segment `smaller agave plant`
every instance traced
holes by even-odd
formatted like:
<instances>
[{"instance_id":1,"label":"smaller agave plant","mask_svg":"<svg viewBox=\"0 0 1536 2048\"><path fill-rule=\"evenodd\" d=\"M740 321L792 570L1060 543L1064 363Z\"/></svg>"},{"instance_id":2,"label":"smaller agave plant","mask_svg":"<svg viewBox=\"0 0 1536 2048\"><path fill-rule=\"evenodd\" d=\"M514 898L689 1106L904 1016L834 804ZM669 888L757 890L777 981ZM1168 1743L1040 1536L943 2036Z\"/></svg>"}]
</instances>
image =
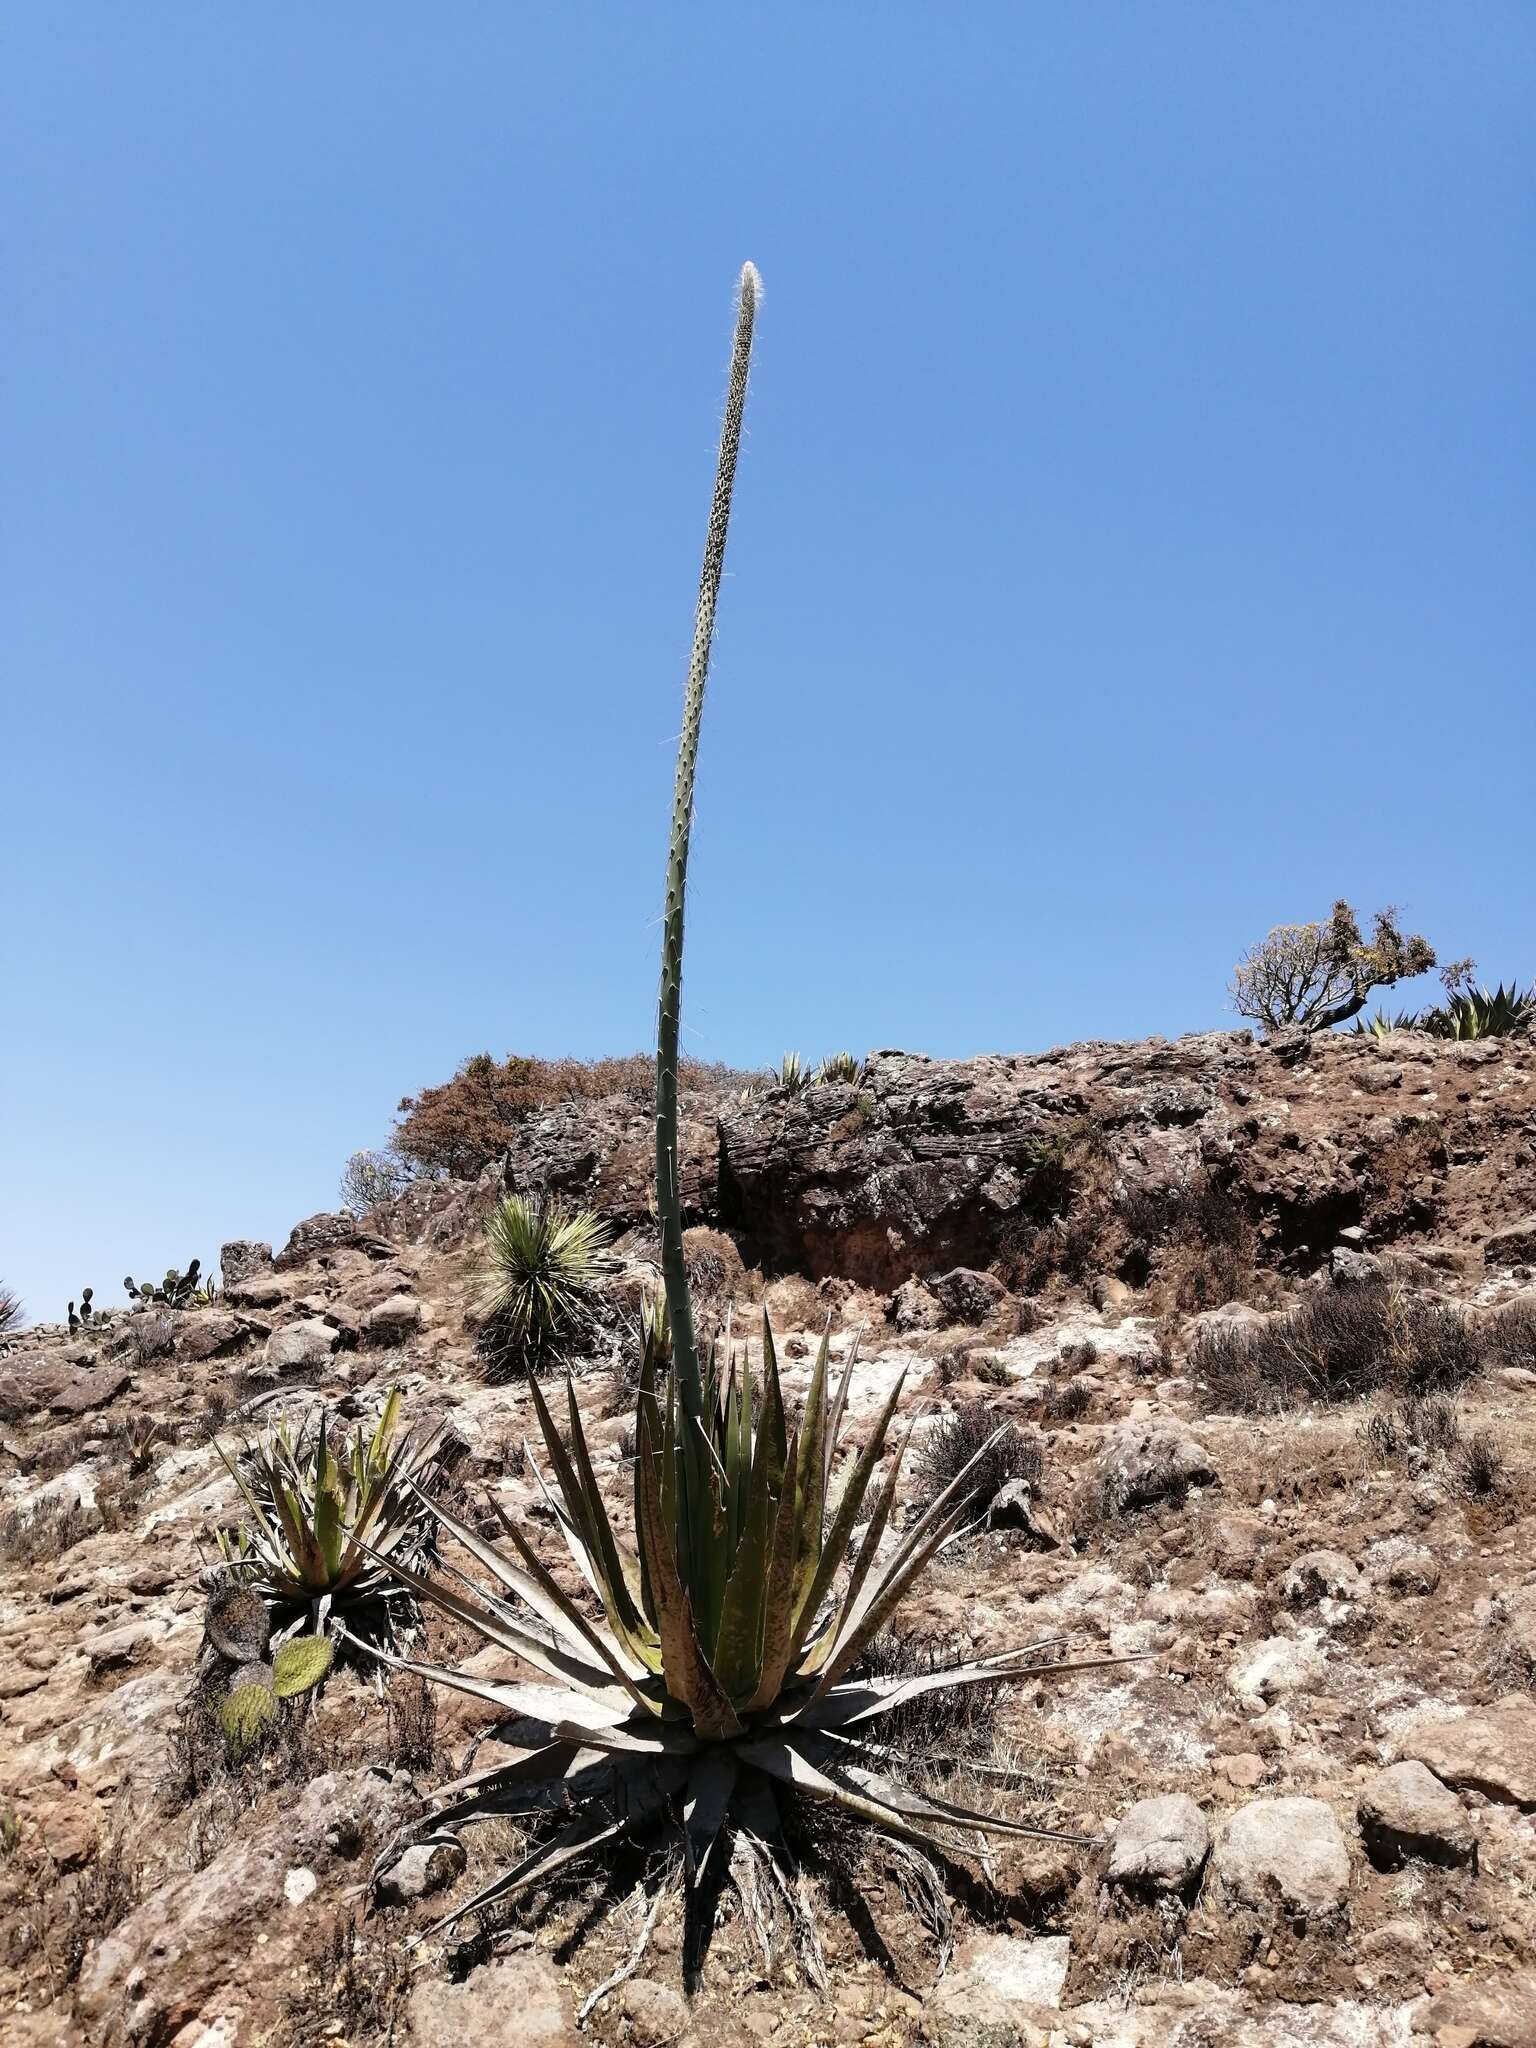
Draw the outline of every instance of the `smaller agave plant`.
<instances>
[{"instance_id":1,"label":"smaller agave plant","mask_svg":"<svg viewBox=\"0 0 1536 2048\"><path fill-rule=\"evenodd\" d=\"M219 1450L250 1511L250 1522L217 1533L222 1562L298 1628L307 1615L314 1633L323 1633L333 1610L346 1610L364 1627L393 1639L401 1608L411 1603L390 1568L398 1563L420 1566L430 1559L433 1539L433 1516L423 1488L440 1470L436 1436L417 1446L409 1430L400 1435L401 1394L395 1389L371 1434L361 1427L338 1456L323 1408L293 1430L285 1418L233 1458Z\"/></svg>"}]
</instances>

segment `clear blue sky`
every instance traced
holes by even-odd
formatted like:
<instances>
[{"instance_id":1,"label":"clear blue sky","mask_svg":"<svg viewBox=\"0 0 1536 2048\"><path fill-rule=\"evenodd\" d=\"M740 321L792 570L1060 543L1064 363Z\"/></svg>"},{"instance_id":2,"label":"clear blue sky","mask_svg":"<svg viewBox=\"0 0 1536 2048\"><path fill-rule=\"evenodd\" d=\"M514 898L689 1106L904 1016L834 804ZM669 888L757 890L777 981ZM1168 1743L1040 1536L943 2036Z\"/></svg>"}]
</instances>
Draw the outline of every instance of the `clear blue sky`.
<instances>
[{"instance_id":1,"label":"clear blue sky","mask_svg":"<svg viewBox=\"0 0 1536 2048\"><path fill-rule=\"evenodd\" d=\"M1221 1026L1232 960L1271 924L1395 898L1443 952L1473 952L1490 974L1536 974L1531 882L1536 11L1527 5L715 5L82 5L10 9L0 87L4 763L0 1271L46 1317L84 1282L117 1301L119 1280L332 1206L346 1154L385 1138L396 1101L478 1048L594 1054L648 1043L671 759L739 263L755 259L767 288L703 755L684 1023L693 1050L740 1064L893 1044L947 1054Z\"/></svg>"}]
</instances>

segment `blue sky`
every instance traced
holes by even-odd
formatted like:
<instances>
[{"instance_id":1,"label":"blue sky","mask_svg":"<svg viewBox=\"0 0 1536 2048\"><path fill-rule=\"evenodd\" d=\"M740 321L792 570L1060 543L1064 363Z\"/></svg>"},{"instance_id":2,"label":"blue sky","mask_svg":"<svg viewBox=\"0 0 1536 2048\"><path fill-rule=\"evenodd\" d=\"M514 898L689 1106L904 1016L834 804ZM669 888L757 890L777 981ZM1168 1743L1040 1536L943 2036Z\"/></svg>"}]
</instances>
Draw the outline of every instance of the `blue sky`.
<instances>
[{"instance_id":1,"label":"blue sky","mask_svg":"<svg viewBox=\"0 0 1536 2048\"><path fill-rule=\"evenodd\" d=\"M767 286L702 761L684 1017L693 1050L740 1064L892 1044L946 1055L1221 1026L1231 962L1273 923L1395 899L1445 953L1474 953L1490 975L1536 973L1530 858L1536 17L1528 6L991 5L118 7L13 9L0 76L0 210L10 300L0 339L5 1000L0 1005L0 1270L40 1317L119 1281L331 1206L346 1154L385 1137L396 1101L478 1048L594 1054L648 1043L671 758L739 264L754 258Z\"/></svg>"}]
</instances>

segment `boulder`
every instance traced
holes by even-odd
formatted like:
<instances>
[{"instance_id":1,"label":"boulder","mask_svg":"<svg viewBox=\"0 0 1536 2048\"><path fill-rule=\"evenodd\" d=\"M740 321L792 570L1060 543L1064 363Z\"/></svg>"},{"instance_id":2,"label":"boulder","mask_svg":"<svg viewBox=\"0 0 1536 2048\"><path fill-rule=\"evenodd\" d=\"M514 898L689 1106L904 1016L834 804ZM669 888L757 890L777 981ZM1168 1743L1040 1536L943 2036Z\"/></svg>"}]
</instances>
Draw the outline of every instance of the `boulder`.
<instances>
[{"instance_id":1,"label":"boulder","mask_svg":"<svg viewBox=\"0 0 1536 2048\"><path fill-rule=\"evenodd\" d=\"M82 1416L105 1406L130 1386L130 1374L120 1366L80 1367L68 1373L52 1391L47 1403L52 1412L65 1415Z\"/></svg>"},{"instance_id":2,"label":"boulder","mask_svg":"<svg viewBox=\"0 0 1536 2048\"><path fill-rule=\"evenodd\" d=\"M304 1319L285 1325L272 1334L266 1345L265 1360L269 1370L280 1375L321 1372L328 1366L339 1339L339 1334L331 1325L318 1319Z\"/></svg>"},{"instance_id":3,"label":"boulder","mask_svg":"<svg viewBox=\"0 0 1536 2048\"><path fill-rule=\"evenodd\" d=\"M1298 1694L1303 1695L1318 1689L1326 1676L1326 1658L1319 1646L1303 1638L1271 1637L1256 1644L1229 1672L1229 1685L1241 1697L1269 1704Z\"/></svg>"},{"instance_id":4,"label":"boulder","mask_svg":"<svg viewBox=\"0 0 1536 2048\"><path fill-rule=\"evenodd\" d=\"M1536 1702L1529 1694L1509 1694L1493 1707L1416 1728L1399 1744L1404 1758L1424 1763L1441 1781L1457 1790L1475 1790L1491 1800L1536 1812Z\"/></svg>"},{"instance_id":5,"label":"boulder","mask_svg":"<svg viewBox=\"0 0 1536 2048\"><path fill-rule=\"evenodd\" d=\"M988 1508L987 1521L991 1528L1021 1530L1047 1547L1057 1547L1062 1539L1055 1518L1037 1497L1032 1483L1021 1477L1007 1482L999 1491Z\"/></svg>"},{"instance_id":6,"label":"boulder","mask_svg":"<svg viewBox=\"0 0 1536 2048\"><path fill-rule=\"evenodd\" d=\"M1349 1890L1351 1866L1348 1849L1334 1813L1324 1801L1306 1796L1253 1800L1233 1814L1218 1831L1212 1854L1212 1870L1224 1892L1234 1901L1256 1907L1280 1905L1290 1914L1305 1919L1329 1916L1343 1907Z\"/></svg>"},{"instance_id":7,"label":"boulder","mask_svg":"<svg viewBox=\"0 0 1536 2048\"><path fill-rule=\"evenodd\" d=\"M294 1227L283 1249L272 1262L278 1271L283 1271L310 1263L325 1253L353 1243L362 1235L358 1219L345 1212L332 1213L322 1212L303 1220Z\"/></svg>"},{"instance_id":8,"label":"boulder","mask_svg":"<svg viewBox=\"0 0 1536 2048\"><path fill-rule=\"evenodd\" d=\"M1210 1849L1210 1831L1204 1815L1193 1799L1183 1794L1171 1794L1138 1801L1117 1824L1111 1840L1107 1877L1112 1885L1158 1893L1182 1893L1198 1878Z\"/></svg>"},{"instance_id":9,"label":"boulder","mask_svg":"<svg viewBox=\"0 0 1536 2048\"><path fill-rule=\"evenodd\" d=\"M382 1904L397 1906L413 1903L444 1888L461 1875L466 1866L466 1850L455 1840L412 1843L381 1875L377 1884L377 1897Z\"/></svg>"},{"instance_id":10,"label":"boulder","mask_svg":"<svg viewBox=\"0 0 1536 2048\"><path fill-rule=\"evenodd\" d=\"M1536 1213L1529 1214L1491 1234L1484 1242L1484 1258L1486 1266L1506 1268L1536 1263Z\"/></svg>"},{"instance_id":11,"label":"boulder","mask_svg":"<svg viewBox=\"0 0 1536 2048\"><path fill-rule=\"evenodd\" d=\"M1434 1592L1440 1583L1441 1569L1437 1557L1428 1547L1409 1538L1400 1536L1384 1539L1368 1547L1363 1558L1364 1570L1371 1582L1399 1595L1425 1596Z\"/></svg>"},{"instance_id":12,"label":"boulder","mask_svg":"<svg viewBox=\"0 0 1536 2048\"><path fill-rule=\"evenodd\" d=\"M944 1320L944 1313L940 1304L928 1288L915 1279L909 1279L897 1288L888 1306L889 1319L898 1331L905 1334L938 1328Z\"/></svg>"},{"instance_id":13,"label":"boulder","mask_svg":"<svg viewBox=\"0 0 1536 2048\"><path fill-rule=\"evenodd\" d=\"M220 1256L220 1272L225 1290L251 1277L272 1272L273 1263L272 1249L268 1243L247 1240L235 1240L222 1245Z\"/></svg>"},{"instance_id":14,"label":"boulder","mask_svg":"<svg viewBox=\"0 0 1536 2048\"><path fill-rule=\"evenodd\" d=\"M989 1272L965 1267L957 1267L947 1273L928 1281L928 1290L938 1302L948 1320L955 1323L976 1324L984 1322L1006 1297L1006 1290L1001 1281Z\"/></svg>"},{"instance_id":15,"label":"boulder","mask_svg":"<svg viewBox=\"0 0 1536 2048\"><path fill-rule=\"evenodd\" d=\"M188 1362L198 1362L225 1355L237 1349L246 1340L246 1327L238 1317L220 1309L181 1313L175 1320L175 1347L177 1355Z\"/></svg>"},{"instance_id":16,"label":"boulder","mask_svg":"<svg viewBox=\"0 0 1536 2048\"><path fill-rule=\"evenodd\" d=\"M1102 1496L1121 1508L1142 1506L1185 1491L1188 1487L1209 1484L1218 1476L1210 1452L1182 1426L1169 1423L1125 1425L1115 1432L1097 1463L1096 1477Z\"/></svg>"},{"instance_id":17,"label":"boulder","mask_svg":"<svg viewBox=\"0 0 1536 2048\"><path fill-rule=\"evenodd\" d=\"M420 1303L408 1294L396 1293L367 1312L363 1320L362 1331L367 1344L375 1346L394 1346L404 1343L420 1329L423 1317Z\"/></svg>"},{"instance_id":18,"label":"boulder","mask_svg":"<svg viewBox=\"0 0 1536 2048\"><path fill-rule=\"evenodd\" d=\"M1512 1970L1472 1976L1435 1995L1414 2017L1414 2033L1425 2036L1438 2048L1531 2048L1536 2041L1536 1974L1529 1970Z\"/></svg>"},{"instance_id":19,"label":"boulder","mask_svg":"<svg viewBox=\"0 0 1536 2048\"><path fill-rule=\"evenodd\" d=\"M671 2048L687 2035L692 2022L688 2002L676 1988L652 1978L632 1977L620 1989L617 2002L624 2019L628 2021L633 2048Z\"/></svg>"},{"instance_id":20,"label":"boulder","mask_svg":"<svg viewBox=\"0 0 1536 2048\"><path fill-rule=\"evenodd\" d=\"M1420 1761L1401 1761L1376 1774L1361 1790L1356 1808L1368 1854L1379 1869L1395 1869L1411 1857L1451 1867L1468 1863L1476 1856L1476 1839L1469 1818L1454 1793Z\"/></svg>"},{"instance_id":21,"label":"boulder","mask_svg":"<svg viewBox=\"0 0 1536 2048\"><path fill-rule=\"evenodd\" d=\"M1503 1591L1496 1603L1498 1618L1503 1628L1507 1645L1522 1670L1536 1674L1536 1584Z\"/></svg>"}]
</instances>

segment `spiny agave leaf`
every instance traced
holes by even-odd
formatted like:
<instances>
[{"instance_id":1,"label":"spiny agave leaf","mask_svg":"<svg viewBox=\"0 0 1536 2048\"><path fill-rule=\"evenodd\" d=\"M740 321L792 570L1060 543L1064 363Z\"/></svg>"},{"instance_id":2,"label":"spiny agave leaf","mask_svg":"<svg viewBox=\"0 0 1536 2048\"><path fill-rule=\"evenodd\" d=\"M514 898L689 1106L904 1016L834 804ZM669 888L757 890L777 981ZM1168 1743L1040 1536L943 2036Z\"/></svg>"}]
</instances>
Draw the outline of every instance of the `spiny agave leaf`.
<instances>
[{"instance_id":1,"label":"spiny agave leaf","mask_svg":"<svg viewBox=\"0 0 1536 2048\"><path fill-rule=\"evenodd\" d=\"M830 1321L820 1342L800 1428L793 1482L797 1509L796 1552L791 1582L791 1621L786 1640L801 1605L817 1575L823 1532L826 1478L827 1371L830 1345Z\"/></svg>"},{"instance_id":2,"label":"spiny agave leaf","mask_svg":"<svg viewBox=\"0 0 1536 2048\"><path fill-rule=\"evenodd\" d=\"M820 1636L798 1656L798 1675L807 1676L822 1671L860 1611L863 1588L872 1569L893 1510L900 1470L917 1421L913 1416L897 1446L880 1488L839 1604Z\"/></svg>"},{"instance_id":3,"label":"spiny agave leaf","mask_svg":"<svg viewBox=\"0 0 1536 2048\"><path fill-rule=\"evenodd\" d=\"M397 1559L390 1566L391 1573L420 1599L467 1623L489 1642L512 1653L547 1676L569 1684L600 1698L610 1695L611 1686L627 1684L621 1674L613 1673L601 1663L593 1664L460 1596L439 1580L432 1581Z\"/></svg>"},{"instance_id":4,"label":"spiny agave leaf","mask_svg":"<svg viewBox=\"0 0 1536 2048\"><path fill-rule=\"evenodd\" d=\"M883 1714L930 1690L990 1680L1018 1682L1032 1676L1036 1668L1020 1662L1069 1640L1062 1634L983 1659L957 1664L947 1670L844 1679L814 1700L805 1702L790 1718L818 1728L838 1728Z\"/></svg>"},{"instance_id":5,"label":"spiny agave leaf","mask_svg":"<svg viewBox=\"0 0 1536 2048\"><path fill-rule=\"evenodd\" d=\"M888 1431L907 1376L902 1369L867 1442L845 1484L830 1529L823 1542L819 1567L803 1598L794 1626L790 1651L791 1664L797 1659L846 1553L868 1485L885 1448Z\"/></svg>"},{"instance_id":6,"label":"spiny agave leaf","mask_svg":"<svg viewBox=\"0 0 1536 2048\"><path fill-rule=\"evenodd\" d=\"M767 1589L764 1597L761 1678L747 1705L748 1712L772 1706L782 1689L789 1657L793 1620L793 1589L799 1504L791 1476L799 1441L799 1430L792 1433L786 1454L784 1483L778 1501L768 1565Z\"/></svg>"},{"instance_id":7,"label":"spiny agave leaf","mask_svg":"<svg viewBox=\"0 0 1536 2048\"><path fill-rule=\"evenodd\" d=\"M651 1445L649 1418L641 1413L639 1467L644 1476L641 1492L642 1523L640 1538L657 1611L667 1691L691 1711L698 1733L706 1739L724 1739L740 1733L740 1723L732 1706L715 1681L697 1638L690 1601L671 1551Z\"/></svg>"},{"instance_id":8,"label":"spiny agave leaf","mask_svg":"<svg viewBox=\"0 0 1536 2048\"><path fill-rule=\"evenodd\" d=\"M658 1711L656 1705L639 1687L635 1673L624 1662L621 1643L616 1637L604 1635L592 1626L562 1591L521 1532L493 1501L503 1528L517 1549L529 1573L541 1592L561 1613L570 1627L578 1633L587 1647L595 1652L639 1706L650 1712Z\"/></svg>"},{"instance_id":9,"label":"spiny agave leaf","mask_svg":"<svg viewBox=\"0 0 1536 2048\"><path fill-rule=\"evenodd\" d=\"M1083 1842L1087 1839L980 1812L928 1791L920 1794L896 1782L874 1768L868 1754L842 1737L805 1737L802 1753L822 1766L829 1781L841 1791L851 1790L880 1807L926 1825L946 1826L977 1833L995 1833L1014 1838L1040 1838Z\"/></svg>"},{"instance_id":10,"label":"spiny agave leaf","mask_svg":"<svg viewBox=\"0 0 1536 2048\"><path fill-rule=\"evenodd\" d=\"M496 1706L505 1712L553 1728L559 1721L578 1726L584 1731L614 1728L629 1718L629 1703L605 1702L566 1686L517 1680L496 1680L400 1656L360 1640L343 1629L345 1639L368 1652L393 1669L402 1670Z\"/></svg>"},{"instance_id":11,"label":"spiny agave leaf","mask_svg":"<svg viewBox=\"0 0 1536 2048\"><path fill-rule=\"evenodd\" d=\"M334 1653L330 1640L324 1636L302 1635L287 1640L277 1651L273 1663L273 1690L278 1698L293 1697L311 1690L320 1684L331 1668Z\"/></svg>"},{"instance_id":12,"label":"spiny agave leaf","mask_svg":"<svg viewBox=\"0 0 1536 2048\"><path fill-rule=\"evenodd\" d=\"M647 1760L620 1781L627 1800L619 1817L608 1823L605 1805L578 1817L551 1842L535 1850L467 1902L452 1911L412 1940L412 1947L441 1934L469 1913L557 1876L560 1871L655 1814L687 1778L687 1762L668 1758L655 1765Z\"/></svg>"},{"instance_id":13,"label":"spiny agave leaf","mask_svg":"<svg viewBox=\"0 0 1536 2048\"><path fill-rule=\"evenodd\" d=\"M595 1564L603 1585L605 1609L625 1638L641 1633L643 1622L629 1591L621 1559L601 1493L595 1477L579 1413L573 1381L567 1375L567 1390L571 1451L577 1477L588 1508L588 1524L595 1538Z\"/></svg>"}]
</instances>

